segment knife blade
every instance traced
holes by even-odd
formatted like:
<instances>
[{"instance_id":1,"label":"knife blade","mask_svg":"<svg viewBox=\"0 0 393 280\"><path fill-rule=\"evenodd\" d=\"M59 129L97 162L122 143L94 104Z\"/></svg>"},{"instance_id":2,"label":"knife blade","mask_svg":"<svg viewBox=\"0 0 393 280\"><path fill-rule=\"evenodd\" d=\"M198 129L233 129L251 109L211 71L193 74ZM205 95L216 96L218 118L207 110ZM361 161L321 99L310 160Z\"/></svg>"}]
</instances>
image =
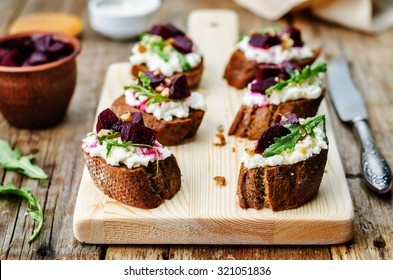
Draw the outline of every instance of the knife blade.
<instances>
[{"instance_id":1,"label":"knife blade","mask_svg":"<svg viewBox=\"0 0 393 280\"><path fill-rule=\"evenodd\" d=\"M337 57L328 62L327 79L330 95L339 118L344 122L351 124L357 136L361 146L361 168L363 177L366 181L369 188L377 193L388 193L391 189L391 185L392 173L389 165L377 148L368 123L368 116L366 107L362 95L356 87L352 80L348 63L345 58Z\"/></svg>"}]
</instances>

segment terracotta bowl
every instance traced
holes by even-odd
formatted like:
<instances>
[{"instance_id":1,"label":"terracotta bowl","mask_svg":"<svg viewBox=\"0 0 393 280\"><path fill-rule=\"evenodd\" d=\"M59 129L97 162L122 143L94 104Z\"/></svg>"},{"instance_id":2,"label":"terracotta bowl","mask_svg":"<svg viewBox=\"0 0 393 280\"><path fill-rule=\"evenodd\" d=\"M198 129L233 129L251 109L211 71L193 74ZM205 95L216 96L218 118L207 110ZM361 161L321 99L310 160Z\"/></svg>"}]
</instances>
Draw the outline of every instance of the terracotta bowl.
<instances>
[{"instance_id":1,"label":"terracotta bowl","mask_svg":"<svg viewBox=\"0 0 393 280\"><path fill-rule=\"evenodd\" d=\"M76 38L62 34L52 34L55 38L72 45L73 49L71 54L56 61L34 66L26 66L16 67L0 66L0 111L10 124L19 128L38 129L51 127L61 122L64 118L76 84L76 75L77 71L76 62L76 57L80 51L80 43ZM45 35L49 33L31 32L0 36L0 46L8 41L33 35Z\"/></svg>"}]
</instances>

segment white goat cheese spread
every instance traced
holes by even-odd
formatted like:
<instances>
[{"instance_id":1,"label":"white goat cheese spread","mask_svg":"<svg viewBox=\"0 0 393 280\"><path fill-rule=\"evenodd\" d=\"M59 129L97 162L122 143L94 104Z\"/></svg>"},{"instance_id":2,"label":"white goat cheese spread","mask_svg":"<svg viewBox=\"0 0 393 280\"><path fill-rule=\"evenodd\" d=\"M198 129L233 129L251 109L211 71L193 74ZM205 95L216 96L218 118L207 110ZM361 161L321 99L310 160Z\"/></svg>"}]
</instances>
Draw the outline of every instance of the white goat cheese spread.
<instances>
[{"instance_id":1,"label":"white goat cheese spread","mask_svg":"<svg viewBox=\"0 0 393 280\"><path fill-rule=\"evenodd\" d=\"M244 36L241 41L237 43L236 47L244 53L245 57L249 60L255 61L259 63L269 63L278 64L286 60L292 61L301 60L310 57L314 56L312 49L308 46L297 47L283 48L281 44L273 46L267 49L259 48L253 46L249 44L251 36Z\"/></svg>"},{"instance_id":2,"label":"white goat cheese spread","mask_svg":"<svg viewBox=\"0 0 393 280\"><path fill-rule=\"evenodd\" d=\"M321 126L323 125L322 123L313 129L316 137L312 138L309 134L304 139L297 142L293 151L287 149L280 153L280 154L269 157L264 158L262 154L256 153L252 156L247 153L244 154L241 159L245 167L249 169L260 167L282 165L289 165L294 164L307 159L315 155L320 153L322 149L328 149L328 145L325 139L325 134ZM300 123L302 122L302 119L299 119Z\"/></svg>"},{"instance_id":3,"label":"white goat cheese spread","mask_svg":"<svg viewBox=\"0 0 393 280\"><path fill-rule=\"evenodd\" d=\"M207 105L205 99L202 94L196 92L192 92L190 96L184 99L174 99L169 101L165 101L153 104L145 105L149 98L140 95L138 100L138 93L131 89L125 90L125 100L127 104L131 106L136 107L148 113L154 115L158 119L162 119L166 121L171 121L174 117L179 118L185 118L189 116L189 109L201 110L206 111L207 109Z\"/></svg>"},{"instance_id":4,"label":"white goat cheese spread","mask_svg":"<svg viewBox=\"0 0 393 280\"><path fill-rule=\"evenodd\" d=\"M168 60L166 61L156 53L152 51L152 46L151 44L155 41L163 39L159 36L155 35L145 35L140 42L136 43L133 47L131 51L131 55L129 59L132 66L137 65L146 64L149 70L153 71L159 69L161 73L167 76L171 76L175 73L181 73L185 71L182 67L179 59L178 52L173 50L171 46L164 52L168 55ZM193 69L197 68L201 64L202 60L202 55L194 49L193 52L187 54L183 54L186 61ZM144 51L140 52L142 48ZM143 48L139 47L143 45Z\"/></svg>"},{"instance_id":5,"label":"white goat cheese spread","mask_svg":"<svg viewBox=\"0 0 393 280\"><path fill-rule=\"evenodd\" d=\"M136 168L142 166L148 166L149 162L156 162L156 151L158 156L158 160L163 160L167 158L173 154L168 148L162 146L159 142L155 142L154 146L156 150L152 149L154 148L129 146L125 147L119 147L113 146L107 156L107 145L105 141L103 141L101 146L98 141L97 135L92 133L87 135L87 136L83 141L82 147L84 151L93 157L98 157L102 158L110 165L115 166L119 166L122 164L126 165L129 168ZM119 136L118 142L122 142Z\"/></svg>"},{"instance_id":6,"label":"white goat cheese spread","mask_svg":"<svg viewBox=\"0 0 393 280\"><path fill-rule=\"evenodd\" d=\"M291 83L285 87L280 91L272 91L269 96L264 95L257 92L251 92L251 83L249 84L247 89L242 98L242 104L251 107L255 105L259 107L268 106L266 105L272 104L276 105L290 101L302 99L316 99L320 97L323 91L324 87L324 83L322 77L314 77L303 81L299 83Z\"/></svg>"}]
</instances>

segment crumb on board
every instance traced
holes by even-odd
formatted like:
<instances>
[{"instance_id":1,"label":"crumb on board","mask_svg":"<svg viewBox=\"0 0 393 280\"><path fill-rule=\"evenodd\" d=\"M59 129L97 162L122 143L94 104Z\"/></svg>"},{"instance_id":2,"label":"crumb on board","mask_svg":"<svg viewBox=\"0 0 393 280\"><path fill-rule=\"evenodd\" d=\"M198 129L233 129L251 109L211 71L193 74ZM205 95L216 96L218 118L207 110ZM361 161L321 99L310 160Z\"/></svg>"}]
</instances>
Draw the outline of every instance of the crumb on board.
<instances>
[{"instance_id":1,"label":"crumb on board","mask_svg":"<svg viewBox=\"0 0 393 280\"><path fill-rule=\"evenodd\" d=\"M216 134L216 135L213 140L213 145L218 146L224 146L226 144L226 140L224 135L225 134L220 133Z\"/></svg>"},{"instance_id":2,"label":"crumb on board","mask_svg":"<svg viewBox=\"0 0 393 280\"><path fill-rule=\"evenodd\" d=\"M226 184L226 181L225 177L221 176L215 176L213 179L218 185L223 186Z\"/></svg>"},{"instance_id":3,"label":"crumb on board","mask_svg":"<svg viewBox=\"0 0 393 280\"><path fill-rule=\"evenodd\" d=\"M236 148L234 147L232 147L232 152L236 152Z\"/></svg>"},{"instance_id":4,"label":"crumb on board","mask_svg":"<svg viewBox=\"0 0 393 280\"><path fill-rule=\"evenodd\" d=\"M217 128L217 130L219 133L223 133L224 131L224 126L223 125L219 125Z\"/></svg>"}]
</instances>

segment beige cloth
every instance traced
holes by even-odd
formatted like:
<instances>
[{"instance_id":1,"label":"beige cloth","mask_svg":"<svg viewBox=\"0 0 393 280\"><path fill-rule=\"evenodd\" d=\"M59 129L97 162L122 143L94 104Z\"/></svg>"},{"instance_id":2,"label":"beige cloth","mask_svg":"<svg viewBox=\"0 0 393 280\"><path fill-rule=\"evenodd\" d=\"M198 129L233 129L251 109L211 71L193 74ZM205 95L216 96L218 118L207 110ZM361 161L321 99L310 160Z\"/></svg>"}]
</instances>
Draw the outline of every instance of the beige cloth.
<instances>
[{"instance_id":1,"label":"beige cloth","mask_svg":"<svg viewBox=\"0 0 393 280\"><path fill-rule=\"evenodd\" d=\"M258 15L269 20L275 20L281 17L287 13L302 9L308 8L317 16L326 20L351 28L367 32L380 32L393 26L393 0L235 0L239 5L243 6Z\"/></svg>"}]
</instances>

